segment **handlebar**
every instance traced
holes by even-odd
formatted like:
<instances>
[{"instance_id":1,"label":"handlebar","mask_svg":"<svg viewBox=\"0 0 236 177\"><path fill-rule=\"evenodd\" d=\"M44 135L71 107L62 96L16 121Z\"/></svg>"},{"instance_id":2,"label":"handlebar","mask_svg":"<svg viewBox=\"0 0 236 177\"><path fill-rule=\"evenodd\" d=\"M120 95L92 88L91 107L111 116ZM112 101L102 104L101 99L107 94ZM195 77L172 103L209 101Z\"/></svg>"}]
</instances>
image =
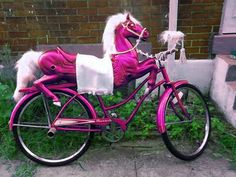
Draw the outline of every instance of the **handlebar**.
<instances>
[{"instance_id":1,"label":"handlebar","mask_svg":"<svg viewBox=\"0 0 236 177\"><path fill-rule=\"evenodd\" d=\"M137 49L137 52L142 55L146 56L148 58L155 58L157 60L161 61L165 61L168 55L178 51L179 50L175 47L169 50L163 51L156 54L154 56L147 53L145 53L141 50Z\"/></svg>"},{"instance_id":2,"label":"handlebar","mask_svg":"<svg viewBox=\"0 0 236 177\"><path fill-rule=\"evenodd\" d=\"M165 61L168 55L169 55L173 53L178 51L178 49L177 48L173 48L169 50L168 50L155 54L154 58L156 58L158 60Z\"/></svg>"}]
</instances>

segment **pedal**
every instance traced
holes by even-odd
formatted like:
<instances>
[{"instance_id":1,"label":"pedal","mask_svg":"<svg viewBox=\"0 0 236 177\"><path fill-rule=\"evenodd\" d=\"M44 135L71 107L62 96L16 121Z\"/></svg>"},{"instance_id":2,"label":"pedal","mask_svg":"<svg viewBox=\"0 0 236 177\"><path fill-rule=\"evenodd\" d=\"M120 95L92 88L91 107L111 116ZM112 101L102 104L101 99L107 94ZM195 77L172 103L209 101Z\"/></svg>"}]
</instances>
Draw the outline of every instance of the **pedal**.
<instances>
[{"instance_id":1,"label":"pedal","mask_svg":"<svg viewBox=\"0 0 236 177\"><path fill-rule=\"evenodd\" d=\"M115 143L121 140L124 136L125 132L124 132L119 124L114 122L111 122L110 124L104 127L102 133L102 137L107 141L111 143Z\"/></svg>"}]
</instances>

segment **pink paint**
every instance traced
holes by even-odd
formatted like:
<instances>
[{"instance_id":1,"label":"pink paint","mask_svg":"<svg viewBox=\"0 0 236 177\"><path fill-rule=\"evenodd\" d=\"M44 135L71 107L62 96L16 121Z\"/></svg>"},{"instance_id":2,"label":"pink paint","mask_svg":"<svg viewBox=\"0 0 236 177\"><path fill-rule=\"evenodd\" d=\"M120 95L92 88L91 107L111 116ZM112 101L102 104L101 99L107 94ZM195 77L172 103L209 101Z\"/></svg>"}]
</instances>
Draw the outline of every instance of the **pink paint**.
<instances>
[{"instance_id":1,"label":"pink paint","mask_svg":"<svg viewBox=\"0 0 236 177\"><path fill-rule=\"evenodd\" d=\"M167 103L167 101L169 97L173 90L173 88L172 87L168 87L164 92L161 97L160 100L157 110L156 124L158 129L160 133L164 133L166 131L165 120L165 107ZM183 84L187 84L188 82L184 80L182 81L178 81L173 83L173 86L176 87L177 87Z\"/></svg>"}]
</instances>

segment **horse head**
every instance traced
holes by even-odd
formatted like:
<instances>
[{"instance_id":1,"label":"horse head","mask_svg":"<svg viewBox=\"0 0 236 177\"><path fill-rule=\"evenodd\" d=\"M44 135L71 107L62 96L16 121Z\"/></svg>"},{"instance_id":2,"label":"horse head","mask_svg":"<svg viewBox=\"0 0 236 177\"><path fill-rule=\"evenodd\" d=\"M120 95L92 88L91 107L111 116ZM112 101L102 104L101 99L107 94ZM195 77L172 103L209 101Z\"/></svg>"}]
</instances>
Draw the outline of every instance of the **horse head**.
<instances>
[{"instance_id":1,"label":"horse head","mask_svg":"<svg viewBox=\"0 0 236 177\"><path fill-rule=\"evenodd\" d=\"M140 22L131 15L130 13L125 12L123 13L119 13L108 17L106 25L104 30L103 37L103 45L104 53L107 54L112 54L117 53L117 48L116 43L117 41L122 39L123 38L127 38L131 37L138 38L144 40L148 38L149 34L145 27L143 28ZM132 48L131 44L124 43L124 41L123 41L121 46L123 46L121 50L122 51L126 49Z\"/></svg>"},{"instance_id":2,"label":"horse head","mask_svg":"<svg viewBox=\"0 0 236 177\"><path fill-rule=\"evenodd\" d=\"M124 37L128 38L129 37L139 38L140 39L145 40L149 37L149 33L146 28L145 28L135 19L128 13L126 17L126 21L117 26L116 31L121 31Z\"/></svg>"}]
</instances>

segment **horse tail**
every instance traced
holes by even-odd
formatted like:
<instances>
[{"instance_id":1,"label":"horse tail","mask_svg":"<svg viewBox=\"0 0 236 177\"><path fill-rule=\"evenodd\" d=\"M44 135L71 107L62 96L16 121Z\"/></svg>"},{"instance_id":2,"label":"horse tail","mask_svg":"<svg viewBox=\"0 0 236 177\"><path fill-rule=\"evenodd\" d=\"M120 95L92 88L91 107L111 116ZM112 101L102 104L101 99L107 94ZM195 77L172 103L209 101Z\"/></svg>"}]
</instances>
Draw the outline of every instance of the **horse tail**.
<instances>
[{"instance_id":1,"label":"horse tail","mask_svg":"<svg viewBox=\"0 0 236 177\"><path fill-rule=\"evenodd\" d=\"M17 102L19 101L22 96L23 98L23 93L20 93L19 90L23 88L27 87L28 83L36 78L35 76L35 72L39 69L39 65L38 62L39 58L42 53L43 52L39 52L33 51L32 50L23 54L23 55L16 63L15 67L17 70L16 88L13 95L13 99Z\"/></svg>"}]
</instances>

